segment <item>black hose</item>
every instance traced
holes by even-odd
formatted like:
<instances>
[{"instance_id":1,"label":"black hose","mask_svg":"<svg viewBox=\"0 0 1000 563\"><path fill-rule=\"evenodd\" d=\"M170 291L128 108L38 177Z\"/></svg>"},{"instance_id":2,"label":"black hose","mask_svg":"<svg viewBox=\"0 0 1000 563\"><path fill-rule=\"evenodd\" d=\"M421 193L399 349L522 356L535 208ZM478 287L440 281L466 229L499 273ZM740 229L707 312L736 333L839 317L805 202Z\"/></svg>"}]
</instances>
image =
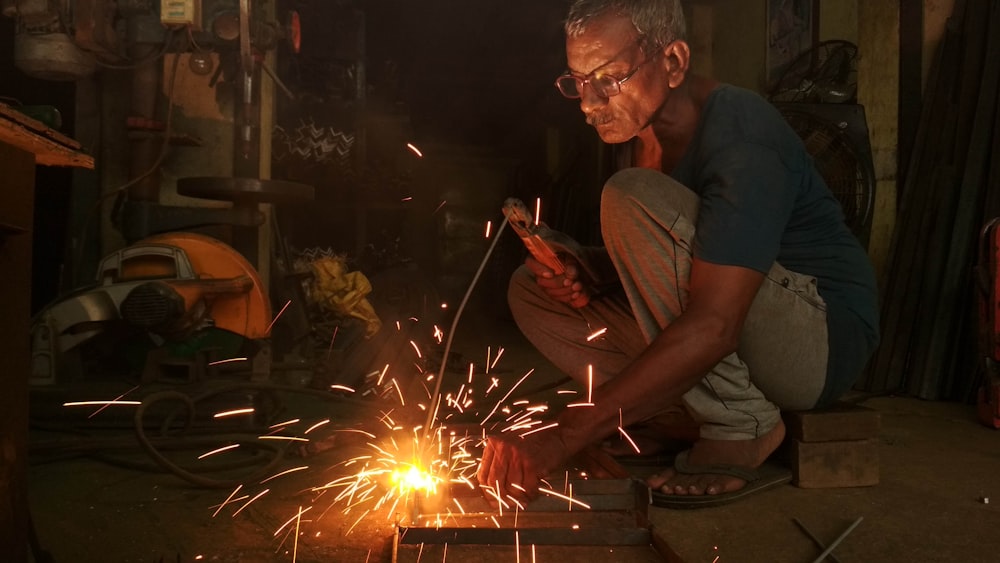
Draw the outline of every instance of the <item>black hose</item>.
<instances>
[{"instance_id":1,"label":"black hose","mask_svg":"<svg viewBox=\"0 0 1000 563\"><path fill-rule=\"evenodd\" d=\"M136 437L145 451L160 467L189 482L201 486L215 488L227 488L244 483L262 477L275 469L282 460L286 446L279 444L273 444L261 443L254 438L252 442L247 436L237 437L234 441L242 445L247 444L259 448L272 450L275 454L268 463L255 472L240 479L217 479L198 474L182 467L170 460L157 449L146 434L143 419L147 410L155 403L163 401L180 401L189 413L188 420L193 421L195 409L195 401L189 396L176 391L163 391L147 396L137 408L134 419Z\"/></svg>"}]
</instances>

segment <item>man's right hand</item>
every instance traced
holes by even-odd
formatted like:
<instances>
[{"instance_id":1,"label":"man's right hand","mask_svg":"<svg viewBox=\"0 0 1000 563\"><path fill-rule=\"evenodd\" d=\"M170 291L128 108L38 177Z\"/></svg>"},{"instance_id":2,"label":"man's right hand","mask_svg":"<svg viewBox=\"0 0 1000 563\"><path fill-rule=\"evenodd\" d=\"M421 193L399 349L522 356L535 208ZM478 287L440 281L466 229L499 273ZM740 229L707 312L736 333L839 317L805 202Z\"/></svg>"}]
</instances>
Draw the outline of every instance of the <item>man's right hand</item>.
<instances>
[{"instance_id":1,"label":"man's right hand","mask_svg":"<svg viewBox=\"0 0 1000 563\"><path fill-rule=\"evenodd\" d=\"M561 275L557 275L549 268L529 255L524 263L534 275L537 283L549 297L556 301L565 303L575 308L580 308L586 306L591 298L580 278L581 267L573 257L565 254L559 254L565 265L565 272Z\"/></svg>"}]
</instances>

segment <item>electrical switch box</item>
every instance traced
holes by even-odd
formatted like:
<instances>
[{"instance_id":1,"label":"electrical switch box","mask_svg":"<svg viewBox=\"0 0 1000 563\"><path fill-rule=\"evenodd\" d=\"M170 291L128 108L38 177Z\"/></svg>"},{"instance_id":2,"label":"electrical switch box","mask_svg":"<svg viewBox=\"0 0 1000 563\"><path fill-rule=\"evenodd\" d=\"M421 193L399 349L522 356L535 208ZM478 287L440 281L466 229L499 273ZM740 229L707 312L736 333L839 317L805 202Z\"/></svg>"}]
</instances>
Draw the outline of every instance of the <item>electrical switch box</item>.
<instances>
[{"instance_id":1,"label":"electrical switch box","mask_svg":"<svg viewBox=\"0 0 1000 563\"><path fill-rule=\"evenodd\" d=\"M190 26L194 29L200 29L201 25L201 0L161 0L160 7L160 20L163 25L168 26L181 25L186 26Z\"/></svg>"}]
</instances>

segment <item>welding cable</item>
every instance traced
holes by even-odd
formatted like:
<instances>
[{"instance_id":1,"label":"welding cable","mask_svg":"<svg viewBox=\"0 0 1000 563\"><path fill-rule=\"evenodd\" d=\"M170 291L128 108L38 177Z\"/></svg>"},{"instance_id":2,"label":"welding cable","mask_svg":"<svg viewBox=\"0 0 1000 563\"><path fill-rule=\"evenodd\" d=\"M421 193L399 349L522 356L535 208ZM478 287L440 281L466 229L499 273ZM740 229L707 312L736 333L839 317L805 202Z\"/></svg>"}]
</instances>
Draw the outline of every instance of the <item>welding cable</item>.
<instances>
[{"instance_id":1,"label":"welding cable","mask_svg":"<svg viewBox=\"0 0 1000 563\"><path fill-rule=\"evenodd\" d=\"M171 461L158 450L146 434L144 422L144 416L151 405L161 401L180 401L188 411L188 422L194 422L195 402L189 395L175 391L163 391L146 396L136 410L134 418L136 438L149 456L161 467L189 482L201 486L215 488L228 488L266 475L274 470L282 461L287 445L264 443L242 439L237 442L251 444L256 447L271 450L274 454L268 463L252 474L239 479L214 479L188 470Z\"/></svg>"},{"instance_id":2,"label":"welding cable","mask_svg":"<svg viewBox=\"0 0 1000 563\"><path fill-rule=\"evenodd\" d=\"M96 202L87 214L80 231L79 244L73 266L74 270L73 275L77 276L83 263L83 255L87 237L92 218L99 213L104 202L109 198L121 196L130 188L155 172L161 167L169 151L174 108L174 97L178 66L180 58L180 52L173 59L167 91L167 108L161 148L155 161L147 170L118 187L99 196ZM169 44L169 35L164 44ZM112 210L112 219L116 211Z\"/></svg>"},{"instance_id":3,"label":"welding cable","mask_svg":"<svg viewBox=\"0 0 1000 563\"><path fill-rule=\"evenodd\" d=\"M505 214L504 219L498 229L493 240L470 283L456 312L449 331L447 341L443 351L443 359L436 379L435 386L424 427L424 438L429 437L432 427L433 420L440 401L440 391L449 356L451 346L458 322L474 288L478 281L504 230L508 223L508 219Z\"/></svg>"}]
</instances>

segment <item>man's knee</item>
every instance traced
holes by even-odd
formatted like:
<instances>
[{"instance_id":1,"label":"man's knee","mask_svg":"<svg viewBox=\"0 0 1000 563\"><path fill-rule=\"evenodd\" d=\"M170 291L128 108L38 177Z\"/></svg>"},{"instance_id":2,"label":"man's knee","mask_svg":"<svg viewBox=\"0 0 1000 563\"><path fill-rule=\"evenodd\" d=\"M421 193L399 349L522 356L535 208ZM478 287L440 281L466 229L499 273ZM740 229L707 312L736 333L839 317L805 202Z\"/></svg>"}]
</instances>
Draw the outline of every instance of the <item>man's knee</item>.
<instances>
[{"instance_id":1,"label":"man's knee","mask_svg":"<svg viewBox=\"0 0 1000 563\"><path fill-rule=\"evenodd\" d=\"M635 217L637 213L648 214L654 210L671 209L693 218L697 212L697 195L689 189L672 178L658 171L642 168L629 168L617 172L606 182L602 192L601 205L602 222L609 221L626 220L630 217Z\"/></svg>"},{"instance_id":2,"label":"man's knee","mask_svg":"<svg viewBox=\"0 0 1000 563\"><path fill-rule=\"evenodd\" d=\"M537 292L537 286L533 274L524 264L516 269L512 275L508 285L507 298L510 309L515 318L521 313Z\"/></svg>"}]
</instances>

